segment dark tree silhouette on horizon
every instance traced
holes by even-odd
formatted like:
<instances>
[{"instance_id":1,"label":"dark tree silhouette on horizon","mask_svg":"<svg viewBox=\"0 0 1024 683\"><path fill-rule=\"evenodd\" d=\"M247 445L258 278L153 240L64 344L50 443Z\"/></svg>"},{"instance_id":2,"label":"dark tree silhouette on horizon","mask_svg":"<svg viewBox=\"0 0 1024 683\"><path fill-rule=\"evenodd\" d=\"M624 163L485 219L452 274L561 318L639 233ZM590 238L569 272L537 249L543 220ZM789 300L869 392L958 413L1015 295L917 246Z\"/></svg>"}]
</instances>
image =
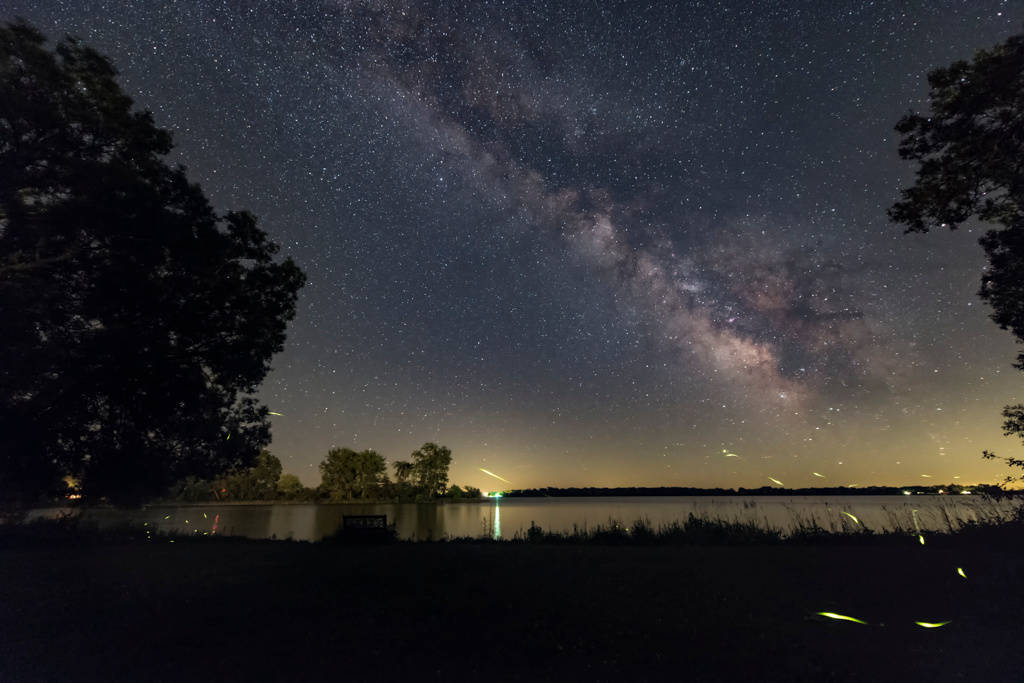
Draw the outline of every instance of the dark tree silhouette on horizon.
<instances>
[{"instance_id":1,"label":"dark tree silhouette on horizon","mask_svg":"<svg viewBox=\"0 0 1024 683\"><path fill-rule=\"evenodd\" d=\"M251 464L270 437L267 410L250 397L269 371L271 357L281 350L305 275L290 259L274 262L277 247L247 211L216 214L199 186L188 181L184 167L166 163L173 142L148 111L133 111L133 102L117 85L115 69L106 58L69 36L50 50L42 33L21 21L0 26L0 321L0 499L9 503L31 503L58 490L62 476L76 477L86 498L136 503L189 475L207 478Z\"/></svg>"},{"instance_id":2,"label":"dark tree silhouette on horizon","mask_svg":"<svg viewBox=\"0 0 1024 683\"><path fill-rule=\"evenodd\" d=\"M915 185L902 191L902 198L889 209L890 219L905 226L907 232L927 232L934 227L954 229L973 218L996 225L979 240L990 262L982 278L979 296L992 307L991 318L1003 329L1011 331L1018 343L1024 343L1024 35L1016 35L988 50L980 50L971 62L959 61L928 73L930 108L929 114L910 113L900 120L895 129L902 135L899 150L901 158L918 162ZM1024 438L1024 404L1004 407L1004 434ZM1013 366L1024 371L1024 352L1019 353ZM1011 466L1024 467L1024 459L1004 458ZM984 458L998 458L990 451L983 452Z\"/></svg>"},{"instance_id":3,"label":"dark tree silhouette on horizon","mask_svg":"<svg viewBox=\"0 0 1024 683\"><path fill-rule=\"evenodd\" d=\"M386 463L384 457L370 449L357 452L349 448L333 447L328 453L324 460L320 463L319 468L322 478L321 488L332 502L338 502L357 499L370 500L379 498L387 485Z\"/></svg>"},{"instance_id":4,"label":"dark tree silhouette on horizon","mask_svg":"<svg viewBox=\"0 0 1024 683\"><path fill-rule=\"evenodd\" d=\"M410 455L413 466L411 472L417 485L429 499L443 496L448 487L448 472L452 459L451 450L445 446L428 441Z\"/></svg>"}]
</instances>

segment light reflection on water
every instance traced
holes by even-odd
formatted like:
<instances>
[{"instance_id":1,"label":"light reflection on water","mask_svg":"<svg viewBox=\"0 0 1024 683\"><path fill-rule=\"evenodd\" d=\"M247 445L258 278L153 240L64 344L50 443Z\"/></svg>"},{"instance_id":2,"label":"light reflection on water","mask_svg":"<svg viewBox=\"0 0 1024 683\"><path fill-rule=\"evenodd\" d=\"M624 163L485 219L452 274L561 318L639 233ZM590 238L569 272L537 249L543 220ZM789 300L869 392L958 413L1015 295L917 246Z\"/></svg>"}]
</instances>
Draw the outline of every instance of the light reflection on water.
<instances>
[{"instance_id":1,"label":"light reflection on water","mask_svg":"<svg viewBox=\"0 0 1024 683\"><path fill-rule=\"evenodd\" d=\"M830 530L852 529L855 524L843 514L855 515L863 526L876 531L896 529L913 530L918 523L922 531L943 531L966 522L1009 518L1019 501L993 501L976 496L921 496L725 497L507 498L468 503L344 504L186 504L150 506L139 510L87 509L82 512L83 521L103 528L128 522L157 531L185 533L211 533L216 519L216 534L315 541L339 529L343 515L385 514L402 539L426 540L450 537L478 537L507 538L524 535L532 522L547 530L562 531L606 525L613 519L628 525L644 517L654 526L685 520L690 516L745 522L789 530L801 522L814 522ZM33 511L30 517L56 516L60 508Z\"/></svg>"}]
</instances>

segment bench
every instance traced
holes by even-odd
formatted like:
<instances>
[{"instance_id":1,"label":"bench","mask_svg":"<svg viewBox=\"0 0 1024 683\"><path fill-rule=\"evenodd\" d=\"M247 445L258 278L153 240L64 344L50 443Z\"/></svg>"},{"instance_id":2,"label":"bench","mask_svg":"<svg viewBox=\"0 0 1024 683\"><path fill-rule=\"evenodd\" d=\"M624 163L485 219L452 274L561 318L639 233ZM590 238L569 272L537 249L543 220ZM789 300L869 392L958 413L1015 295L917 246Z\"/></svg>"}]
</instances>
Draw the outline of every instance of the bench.
<instances>
[{"instance_id":1,"label":"bench","mask_svg":"<svg viewBox=\"0 0 1024 683\"><path fill-rule=\"evenodd\" d=\"M387 515L343 515L342 524L333 537L333 540L349 543L369 543L386 542L394 539L394 528L387 525Z\"/></svg>"},{"instance_id":2,"label":"bench","mask_svg":"<svg viewBox=\"0 0 1024 683\"><path fill-rule=\"evenodd\" d=\"M378 532L387 530L387 519L386 515L343 515L343 528L345 532Z\"/></svg>"}]
</instances>

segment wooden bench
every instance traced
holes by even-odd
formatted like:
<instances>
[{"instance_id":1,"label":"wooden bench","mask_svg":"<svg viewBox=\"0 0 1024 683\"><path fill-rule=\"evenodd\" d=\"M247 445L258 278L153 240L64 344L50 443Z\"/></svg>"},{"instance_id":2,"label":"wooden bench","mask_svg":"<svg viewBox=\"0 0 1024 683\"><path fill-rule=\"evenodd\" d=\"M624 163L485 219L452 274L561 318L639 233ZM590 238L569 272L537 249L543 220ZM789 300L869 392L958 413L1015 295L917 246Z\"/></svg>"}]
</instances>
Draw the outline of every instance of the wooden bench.
<instances>
[{"instance_id":1,"label":"wooden bench","mask_svg":"<svg viewBox=\"0 0 1024 683\"><path fill-rule=\"evenodd\" d=\"M373 533L387 530L387 519L386 515L343 515L343 528L345 532L368 532Z\"/></svg>"},{"instance_id":2,"label":"wooden bench","mask_svg":"<svg viewBox=\"0 0 1024 683\"><path fill-rule=\"evenodd\" d=\"M394 528L387 525L387 515L343 515L341 528L337 532L332 539L346 543L371 543L386 542L392 540L394 536Z\"/></svg>"}]
</instances>

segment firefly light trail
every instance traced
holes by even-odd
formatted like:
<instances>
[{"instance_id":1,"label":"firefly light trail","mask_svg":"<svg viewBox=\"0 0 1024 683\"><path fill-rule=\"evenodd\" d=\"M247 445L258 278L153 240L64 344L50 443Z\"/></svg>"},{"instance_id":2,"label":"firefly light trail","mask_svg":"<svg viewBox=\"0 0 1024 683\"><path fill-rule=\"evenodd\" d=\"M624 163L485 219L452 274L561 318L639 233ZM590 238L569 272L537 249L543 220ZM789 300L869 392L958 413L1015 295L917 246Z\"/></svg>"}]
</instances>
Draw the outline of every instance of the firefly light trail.
<instances>
[{"instance_id":1,"label":"firefly light trail","mask_svg":"<svg viewBox=\"0 0 1024 683\"><path fill-rule=\"evenodd\" d=\"M830 612L819 612L815 614L822 616L835 620L841 620L853 622L861 624L866 624L869 622L853 617Z\"/></svg>"}]
</instances>

